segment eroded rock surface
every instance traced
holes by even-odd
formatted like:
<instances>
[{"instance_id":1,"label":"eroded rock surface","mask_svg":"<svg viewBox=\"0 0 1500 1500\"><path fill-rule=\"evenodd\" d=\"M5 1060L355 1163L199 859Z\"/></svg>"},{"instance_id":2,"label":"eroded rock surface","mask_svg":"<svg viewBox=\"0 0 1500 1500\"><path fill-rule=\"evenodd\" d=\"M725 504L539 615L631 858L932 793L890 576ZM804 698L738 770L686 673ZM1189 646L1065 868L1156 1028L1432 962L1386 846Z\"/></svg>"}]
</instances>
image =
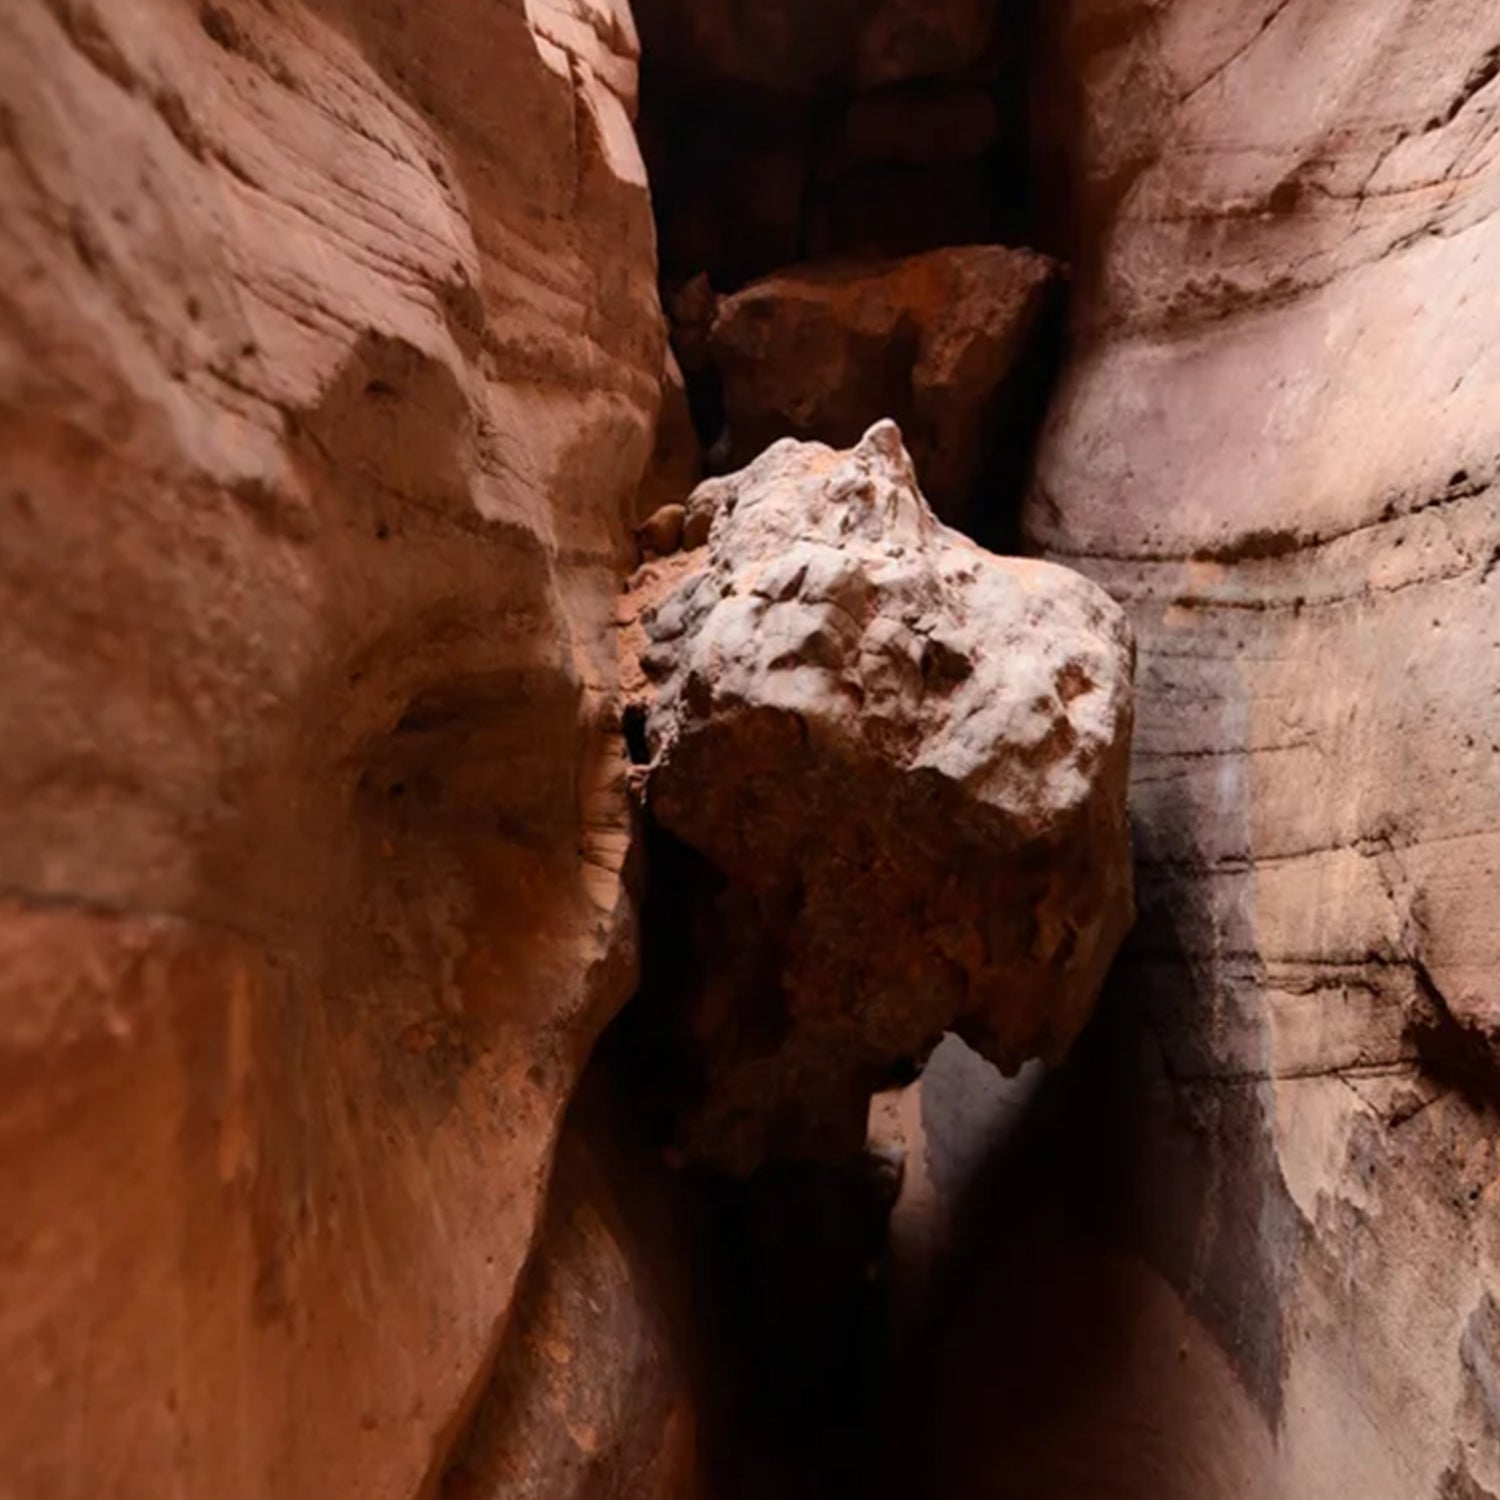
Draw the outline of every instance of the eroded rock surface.
<instances>
[{"instance_id":1,"label":"eroded rock surface","mask_svg":"<svg viewBox=\"0 0 1500 1500\"><path fill-rule=\"evenodd\" d=\"M626 813L611 734L617 668L609 628L629 509L649 446L663 352L647 192L630 130L634 40L624 5L281 0L276 4L14 0L0 14L0 440L6 463L0 512L0 1179L0 1487L19 1497L332 1496L409 1500L431 1479L481 1383L532 1236L557 1118L593 1036L633 983L632 913L621 883Z\"/></svg>"},{"instance_id":2,"label":"eroded rock surface","mask_svg":"<svg viewBox=\"0 0 1500 1500\"><path fill-rule=\"evenodd\" d=\"M443 1500L693 1500L710 1494L703 1455L703 1418L724 1352L711 1361L694 1298L693 1237L684 1214L679 1183L640 1143L627 1107L617 1098L609 1075L591 1069L563 1124L544 1224L484 1400L443 1482Z\"/></svg>"},{"instance_id":3,"label":"eroded rock surface","mask_svg":"<svg viewBox=\"0 0 1500 1500\"><path fill-rule=\"evenodd\" d=\"M851 452L783 440L744 471L699 487L687 518L714 512L706 546L643 568L626 598L626 658L637 670L638 751L650 817L700 863L680 891L681 1002L703 1093L682 1122L683 1148L740 1171L767 1152L837 1157L862 1147L867 1099L892 1063L922 1055L951 1027L1009 1067L1032 1055L1060 1057L1085 1020L1131 913L1129 842L1123 795L1129 743L1132 647L1117 607L1075 574L1046 564L994 557L939 523L923 501L896 427L876 424Z\"/></svg>"},{"instance_id":4,"label":"eroded rock surface","mask_svg":"<svg viewBox=\"0 0 1500 1500\"><path fill-rule=\"evenodd\" d=\"M790 436L849 447L873 422L890 417L905 433L923 491L941 517L950 521L971 516L980 504L979 486L1006 444L1024 433L1025 394L1009 388L1043 335L1058 273L1055 263L1036 253L997 246L965 246L891 262L814 264L778 272L719 302L708 340L722 384L731 465L742 465L778 438Z\"/></svg>"},{"instance_id":5,"label":"eroded rock surface","mask_svg":"<svg viewBox=\"0 0 1500 1500\"><path fill-rule=\"evenodd\" d=\"M1070 165L1085 276L1079 340L1040 458L1030 532L1051 555L1088 571L1129 607L1142 647L1133 797L1141 864L1142 928L1121 991L1142 1005L1141 1029L1116 1052L1137 1070L1126 1110L1130 1230L1219 1339L1275 1438L1276 1491L1301 1500L1500 1492L1500 1407L1473 1373L1496 1349L1482 1310L1500 1269L1494 1037L1500 969L1493 877L1500 866L1500 487L1500 316L1492 289L1500 252L1500 18L1492 6L1459 0L1418 7L1179 0L1146 9L1122 2L1052 7L1057 146Z\"/></svg>"}]
</instances>

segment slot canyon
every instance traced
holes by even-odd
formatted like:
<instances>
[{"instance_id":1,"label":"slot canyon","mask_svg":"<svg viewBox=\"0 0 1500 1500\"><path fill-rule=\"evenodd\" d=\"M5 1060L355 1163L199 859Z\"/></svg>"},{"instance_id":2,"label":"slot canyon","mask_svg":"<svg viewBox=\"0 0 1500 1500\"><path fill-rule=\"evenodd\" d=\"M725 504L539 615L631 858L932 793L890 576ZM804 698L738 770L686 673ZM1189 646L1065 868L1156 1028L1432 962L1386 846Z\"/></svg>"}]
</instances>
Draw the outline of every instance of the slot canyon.
<instances>
[{"instance_id":1,"label":"slot canyon","mask_svg":"<svg viewBox=\"0 0 1500 1500\"><path fill-rule=\"evenodd\" d=\"M1500 7L1479 0L0 0L0 1500L1500 1500Z\"/></svg>"}]
</instances>

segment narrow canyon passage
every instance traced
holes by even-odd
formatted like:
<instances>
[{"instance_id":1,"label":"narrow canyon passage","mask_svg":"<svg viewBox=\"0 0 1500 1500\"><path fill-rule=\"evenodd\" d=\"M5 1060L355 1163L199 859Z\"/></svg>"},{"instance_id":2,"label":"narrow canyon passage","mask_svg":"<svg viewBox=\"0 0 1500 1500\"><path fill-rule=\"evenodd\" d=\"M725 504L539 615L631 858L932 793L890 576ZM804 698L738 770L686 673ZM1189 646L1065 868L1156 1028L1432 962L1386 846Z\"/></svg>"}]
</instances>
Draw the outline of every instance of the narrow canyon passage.
<instances>
[{"instance_id":1,"label":"narrow canyon passage","mask_svg":"<svg viewBox=\"0 0 1500 1500\"><path fill-rule=\"evenodd\" d=\"M1339 240L1372 228L1332 220L1324 180L1382 160L1410 133L1398 110L1427 108L1420 89L1361 135L1330 117L1248 174L1204 177L1195 141L1256 104L1264 66L1296 44L1270 8L1253 22L1179 4L1157 20L1109 5L984 19L961 5L894 19L642 1L642 140L651 178L672 351L659 446L640 503L642 516L787 435L849 445L877 415L897 416L938 513L993 546L1038 548L1102 578L1129 606L1143 646L1134 802L1143 907L1099 1020L1050 1080L1008 1085L952 1038L922 1084L880 1094L865 1157L842 1167L790 1160L741 1180L702 1176L691 1213L708 1225L705 1279L722 1367L712 1493L1203 1496L1344 1495L1354 1473L1378 1495L1483 1496L1500 1478L1500 1403L1483 1394L1495 1330L1483 1289L1493 1218L1485 1145L1496 1103L1485 1021L1455 1013L1422 960L1394 807L1353 840L1398 915L1362 911L1362 882L1342 869L1294 877L1283 848L1328 787L1328 735L1369 732L1301 676L1272 694L1264 741L1249 699L1248 672L1317 671L1312 620L1378 635L1383 591L1421 586L1431 562L1385 576L1409 537L1403 514L1489 503L1488 475L1467 458L1432 498L1384 499L1379 529L1331 561L1316 510L1214 509L1206 444L1252 442L1258 399L1280 403L1261 446L1236 450L1237 478L1301 484L1288 442L1347 400L1310 354L1324 285L1363 261ZM1387 1262L1450 1288L1389 1309L1327 1279L1366 1243L1384 1174L1417 1210ZM1457 1404L1399 1452L1365 1403L1410 1399L1404 1355L1450 1327L1448 1375L1424 1363L1420 1401ZM1354 8L1301 28L1299 87L1314 95L1356 21ZM1400 714L1359 654L1326 685L1341 704L1363 691L1369 714ZM1495 532L1492 508L1476 512L1441 578L1470 576ZM1488 80L1442 54L1463 95L1423 125L1447 132ZM662 943L678 946L686 893L667 856ZM1429 1108L1443 1118L1435 1157L1392 1146ZM1269 384L1245 349L1283 324L1282 378ZM1359 88L1374 88L1402 30L1365 52ZM1436 348L1470 337L1440 307L1425 314ZM1445 231L1418 220L1384 234L1398 250ZM1453 148L1488 161L1489 111ZM1435 1163L1463 1161L1479 1176L1453 1196ZM1320 1341L1351 1319L1368 1330L1337 1353ZM1471 627L1457 637L1474 667L1490 642ZM921 1121L948 1108L949 1139L936 1146ZM1453 1263L1440 1249L1456 1232L1478 1259ZM1289 406L1289 383L1329 395ZM1441 211L1464 218L1465 182ZM1177 98L1165 80L1202 66ZM1338 584L1334 565L1378 580ZM1261 880L1283 882L1259 915Z\"/></svg>"},{"instance_id":2,"label":"narrow canyon passage","mask_svg":"<svg viewBox=\"0 0 1500 1500\"><path fill-rule=\"evenodd\" d=\"M1500 1500L1500 299L1500 10L1484 0L14 0L0 8L0 1493L18 1500L764 1500L1104 1500Z\"/></svg>"}]
</instances>

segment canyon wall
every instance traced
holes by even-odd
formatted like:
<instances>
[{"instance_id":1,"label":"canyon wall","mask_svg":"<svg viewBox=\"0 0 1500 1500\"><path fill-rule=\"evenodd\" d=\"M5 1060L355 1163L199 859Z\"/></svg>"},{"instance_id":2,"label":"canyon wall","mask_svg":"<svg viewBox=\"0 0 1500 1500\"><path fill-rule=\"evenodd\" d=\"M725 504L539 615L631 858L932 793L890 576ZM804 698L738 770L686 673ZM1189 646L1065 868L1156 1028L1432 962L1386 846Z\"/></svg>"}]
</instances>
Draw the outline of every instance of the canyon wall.
<instances>
[{"instance_id":1,"label":"canyon wall","mask_svg":"<svg viewBox=\"0 0 1500 1500\"><path fill-rule=\"evenodd\" d=\"M1113 1077L1117 1236L1159 1273L1227 1355L1275 1450L1215 1493L1412 1500L1500 1493L1500 1172L1495 1135L1500 1098L1500 925L1494 918L1500 851L1500 214L1500 15L1480 2L1076 0L1049 12L1039 142L1079 273L1074 352L1045 435L1028 514L1029 535L1046 554L1084 569L1129 607L1141 647L1133 800L1142 917L1117 987L1121 1022L1094 1077ZM1175 1418L1162 1404L1144 1425L1165 1431Z\"/></svg>"},{"instance_id":2,"label":"canyon wall","mask_svg":"<svg viewBox=\"0 0 1500 1500\"><path fill-rule=\"evenodd\" d=\"M634 489L650 445L663 352L649 197L630 125L637 62L629 12L610 0L279 1L17 0L0 15L0 430L5 451L0 550L0 1078L0 1443L8 1495L409 1497L425 1491L479 1393L535 1230L559 1115L594 1036L632 988L634 953L610 624Z\"/></svg>"},{"instance_id":3,"label":"canyon wall","mask_svg":"<svg viewBox=\"0 0 1500 1500\"><path fill-rule=\"evenodd\" d=\"M677 1178L644 1141L630 1100L606 1055L587 1070L563 1123L540 1236L521 1283L513 1316L483 1398L443 1477L442 1500L689 1500L725 1493L709 1483L724 1358L706 1330L690 1201Z\"/></svg>"}]
</instances>

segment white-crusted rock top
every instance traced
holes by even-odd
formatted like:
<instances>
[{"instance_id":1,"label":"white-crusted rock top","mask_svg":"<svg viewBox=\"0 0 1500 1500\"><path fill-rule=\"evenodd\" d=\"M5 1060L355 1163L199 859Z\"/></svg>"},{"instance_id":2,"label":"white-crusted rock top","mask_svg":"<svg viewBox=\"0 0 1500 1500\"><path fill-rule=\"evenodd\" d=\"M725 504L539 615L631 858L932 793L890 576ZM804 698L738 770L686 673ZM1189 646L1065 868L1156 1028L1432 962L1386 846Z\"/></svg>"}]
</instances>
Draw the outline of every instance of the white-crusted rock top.
<instances>
[{"instance_id":1,"label":"white-crusted rock top","mask_svg":"<svg viewBox=\"0 0 1500 1500\"><path fill-rule=\"evenodd\" d=\"M767 1150L829 1149L852 1138L872 1082L897 1059L920 1054L954 1025L1002 1063L1061 1055L1088 1014L1132 909L1126 810L1133 646L1122 612L1096 585L1057 565L993 556L937 521L920 494L897 427L881 421L849 452L784 440L740 473L700 485L687 508L689 536L712 510L707 546L646 566L633 583L625 632L646 798L656 823L708 862L724 886L682 924L716 953L712 977L673 1003L690 1015L704 1091L685 1127L686 1145L733 1166L749 1166ZM747 1044L745 1015L761 1018Z\"/></svg>"}]
</instances>

